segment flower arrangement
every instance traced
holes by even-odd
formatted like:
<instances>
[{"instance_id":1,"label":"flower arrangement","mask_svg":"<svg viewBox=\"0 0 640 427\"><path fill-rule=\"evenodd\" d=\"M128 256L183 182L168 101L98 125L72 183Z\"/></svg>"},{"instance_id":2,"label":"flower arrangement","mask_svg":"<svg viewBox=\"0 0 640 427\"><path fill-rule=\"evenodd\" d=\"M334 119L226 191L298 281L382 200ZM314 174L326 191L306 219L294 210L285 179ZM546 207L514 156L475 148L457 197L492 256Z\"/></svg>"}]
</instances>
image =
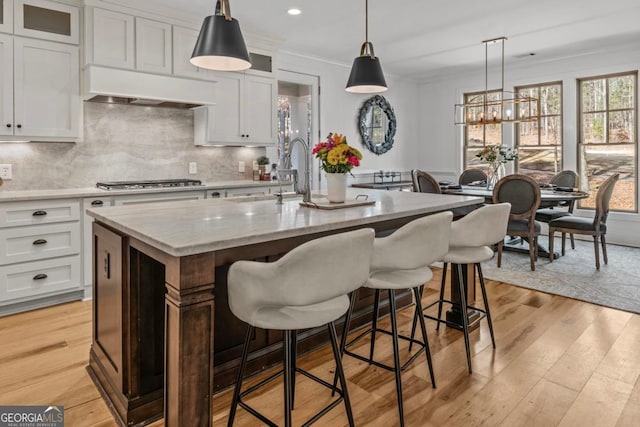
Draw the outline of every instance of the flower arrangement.
<instances>
[{"instance_id":1,"label":"flower arrangement","mask_svg":"<svg viewBox=\"0 0 640 427\"><path fill-rule=\"evenodd\" d=\"M330 133L325 141L321 141L314 146L312 153L317 158L321 160L323 170L327 173L345 173L350 172L352 168L359 166L362 155L360 151L355 148L348 145L345 135L337 133Z\"/></svg>"},{"instance_id":2,"label":"flower arrangement","mask_svg":"<svg viewBox=\"0 0 640 427\"><path fill-rule=\"evenodd\" d=\"M518 158L518 154L517 151L509 147L507 147L501 144L496 145L489 145L484 147L482 151L475 155L481 160L488 162L491 165L495 165L497 166L514 160Z\"/></svg>"}]
</instances>

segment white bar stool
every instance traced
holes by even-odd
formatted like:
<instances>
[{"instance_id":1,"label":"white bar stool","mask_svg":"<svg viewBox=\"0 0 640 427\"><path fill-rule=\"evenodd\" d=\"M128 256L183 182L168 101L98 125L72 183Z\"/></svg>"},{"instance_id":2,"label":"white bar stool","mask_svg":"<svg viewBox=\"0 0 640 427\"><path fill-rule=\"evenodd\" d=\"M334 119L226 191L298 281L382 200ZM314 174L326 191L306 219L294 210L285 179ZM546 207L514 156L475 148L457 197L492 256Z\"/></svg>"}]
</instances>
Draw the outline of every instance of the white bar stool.
<instances>
[{"instance_id":1,"label":"white bar stool","mask_svg":"<svg viewBox=\"0 0 640 427\"><path fill-rule=\"evenodd\" d=\"M464 334L465 346L469 373L472 373L469 337L468 309L476 312L481 315L473 322L472 326L486 316L493 345L495 349L495 340L484 280L480 263L492 259L494 252L490 246L504 239L506 232L511 206L508 202L499 204L485 205L451 224L450 245L449 250L441 259L444 263L439 300L427 306L425 310L438 303L438 314L437 318L425 314L424 317L438 321L437 330L439 330L440 323L450 324L455 327L462 327ZM447 265L450 263L458 267L458 287L460 296L463 325L452 324L446 320L441 320L443 303L454 303L444 299ZM478 273L481 291L484 305L484 309L467 306L466 295L462 269L462 264L473 264ZM412 338L415 333L417 319L414 316L412 331Z\"/></svg>"},{"instance_id":2,"label":"white bar stool","mask_svg":"<svg viewBox=\"0 0 640 427\"><path fill-rule=\"evenodd\" d=\"M246 396L284 373L284 426L291 426L296 371L339 394L339 398L333 401L303 425L309 425L343 401L350 426L354 425L353 418L338 346L334 322L348 311L350 304L348 294L365 284L368 279L374 235L374 229L362 229L324 237L307 242L292 250L275 262L267 263L248 261L236 261L230 268L228 278L228 297L231 311L248 326L227 426L232 426L238 404L268 426L277 425L242 400ZM340 389L301 369L296 367L296 333L298 329L313 328L327 324L336 364L336 371L341 383ZM256 327L266 329L284 330L283 341L284 369L241 393L241 386L249 351L250 340Z\"/></svg>"},{"instance_id":3,"label":"white bar stool","mask_svg":"<svg viewBox=\"0 0 640 427\"><path fill-rule=\"evenodd\" d=\"M404 418L401 373L423 350L425 353L433 387L435 388L435 381L430 351L423 317L419 315L423 341L421 341L398 334L396 315L395 290L413 289L417 312L422 313L419 290L422 285L430 280L432 276L430 264L438 260L447 252L449 245L449 230L453 215L451 212L443 212L415 220L405 225L389 236L375 239L371 265L371 273L365 287L375 289L375 301L372 327L347 343L346 339L353 308L353 303L348 311L342 338L342 352L354 357L395 373L396 388L400 425L404 426ZM389 366L373 360L376 332L391 335L393 344L394 366ZM377 327L380 290L387 290L389 294L391 331L381 329ZM402 365L400 363L398 339L407 340L420 346L420 350L415 353ZM371 334L369 357L362 356L348 350L349 346L368 334ZM354 293L351 300L356 298Z\"/></svg>"}]
</instances>

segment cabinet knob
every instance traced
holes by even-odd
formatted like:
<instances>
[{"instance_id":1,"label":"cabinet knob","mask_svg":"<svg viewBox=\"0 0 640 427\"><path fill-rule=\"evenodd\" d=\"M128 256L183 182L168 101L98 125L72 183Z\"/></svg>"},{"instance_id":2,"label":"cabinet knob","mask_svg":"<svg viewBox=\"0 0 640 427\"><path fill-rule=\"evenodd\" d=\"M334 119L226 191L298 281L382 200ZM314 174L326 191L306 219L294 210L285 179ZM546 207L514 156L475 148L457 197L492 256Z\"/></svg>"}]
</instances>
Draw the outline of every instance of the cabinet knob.
<instances>
[{"instance_id":1,"label":"cabinet knob","mask_svg":"<svg viewBox=\"0 0 640 427\"><path fill-rule=\"evenodd\" d=\"M45 211L39 210L32 213L32 216L46 216L47 214L47 212Z\"/></svg>"},{"instance_id":2,"label":"cabinet knob","mask_svg":"<svg viewBox=\"0 0 640 427\"><path fill-rule=\"evenodd\" d=\"M47 240L43 239L38 239L32 242L33 245L42 245L47 243Z\"/></svg>"},{"instance_id":3,"label":"cabinet knob","mask_svg":"<svg viewBox=\"0 0 640 427\"><path fill-rule=\"evenodd\" d=\"M17 124L17 128L22 128L22 125L21 124Z\"/></svg>"},{"instance_id":4,"label":"cabinet knob","mask_svg":"<svg viewBox=\"0 0 640 427\"><path fill-rule=\"evenodd\" d=\"M6 125L7 128L11 128L12 126L12 124L8 123Z\"/></svg>"},{"instance_id":5,"label":"cabinet knob","mask_svg":"<svg viewBox=\"0 0 640 427\"><path fill-rule=\"evenodd\" d=\"M103 205L103 201L99 200L95 200L91 202L91 206L101 206Z\"/></svg>"},{"instance_id":6,"label":"cabinet knob","mask_svg":"<svg viewBox=\"0 0 640 427\"><path fill-rule=\"evenodd\" d=\"M42 274L42 273L34 276L33 278L34 282L36 280L42 280L47 278L48 276L46 274Z\"/></svg>"}]
</instances>

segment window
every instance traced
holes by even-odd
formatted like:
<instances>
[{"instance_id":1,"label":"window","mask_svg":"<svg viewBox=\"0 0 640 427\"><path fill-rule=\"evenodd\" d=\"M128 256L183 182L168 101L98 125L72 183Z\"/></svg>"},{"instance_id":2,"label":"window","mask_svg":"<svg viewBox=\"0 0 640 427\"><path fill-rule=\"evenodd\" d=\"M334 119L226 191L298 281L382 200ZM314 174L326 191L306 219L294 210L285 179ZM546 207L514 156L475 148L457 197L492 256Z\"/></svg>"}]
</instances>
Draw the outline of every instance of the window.
<instances>
[{"instance_id":1,"label":"window","mask_svg":"<svg viewBox=\"0 0 640 427\"><path fill-rule=\"evenodd\" d=\"M595 208L595 193L601 182L612 174L619 173L621 178L616 185L610 204L610 210L637 212L637 101L636 97L637 85L637 72L586 78L578 80L579 104L579 130L578 153L581 179L588 179L588 184L591 191L591 197L580 202L580 208Z\"/></svg>"},{"instance_id":2,"label":"window","mask_svg":"<svg viewBox=\"0 0 640 427\"><path fill-rule=\"evenodd\" d=\"M464 131L464 169L473 168L486 168L486 163L475 157L485 145L494 145L502 143L502 126L499 124L490 124L488 125L466 125ZM477 93L464 94L464 103L483 103L485 99L485 91ZM495 91L490 91L487 93L489 101L500 100L502 92L499 90ZM470 111L469 113L478 115L483 114L483 109L478 107L478 111Z\"/></svg>"},{"instance_id":3,"label":"window","mask_svg":"<svg viewBox=\"0 0 640 427\"><path fill-rule=\"evenodd\" d=\"M562 170L562 84L558 82L532 85L515 88L516 93L522 96L532 97L539 100L539 121L517 123L515 130L516 139L515 143L519 154L516 166L517 173L527 175L539 182L548 182L551 177Z\"/></svg>"}]
</instances>

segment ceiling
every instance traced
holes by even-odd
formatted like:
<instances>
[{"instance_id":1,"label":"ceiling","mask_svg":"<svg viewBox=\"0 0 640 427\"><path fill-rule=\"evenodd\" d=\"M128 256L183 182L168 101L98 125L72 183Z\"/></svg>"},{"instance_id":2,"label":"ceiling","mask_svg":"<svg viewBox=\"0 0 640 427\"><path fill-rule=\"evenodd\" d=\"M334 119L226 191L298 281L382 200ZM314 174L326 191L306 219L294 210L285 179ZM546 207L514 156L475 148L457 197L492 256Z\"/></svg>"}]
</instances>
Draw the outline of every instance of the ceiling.
<instances>
[{"instance_id":1,"label":"ceiling","mask_svg":"<svg viewBox=\"0 0 640 427\"><path fill-rule=\"evenodd\" d=\"M509 39L505 44L505 61L508 66L525 61L554 59L610 50L613 46L621 48L635 44L640 46L640 2L636 0L411 0L395 1L371 0L369 4L369 37L386 73L423 81L485 65L483 40L504 36ZM258 34L280 40L283 50L350 64L359 51L365 37L364 0L230 0L232 16L239 20L244 32ZM147 0L153 4L172 7L203 17L213 13L216 0ZM489 47L489 61L500 61L499 47ZM300 16L288 16L287 9L295 6L303 12Z\"/></svg>"}]
</instances>

